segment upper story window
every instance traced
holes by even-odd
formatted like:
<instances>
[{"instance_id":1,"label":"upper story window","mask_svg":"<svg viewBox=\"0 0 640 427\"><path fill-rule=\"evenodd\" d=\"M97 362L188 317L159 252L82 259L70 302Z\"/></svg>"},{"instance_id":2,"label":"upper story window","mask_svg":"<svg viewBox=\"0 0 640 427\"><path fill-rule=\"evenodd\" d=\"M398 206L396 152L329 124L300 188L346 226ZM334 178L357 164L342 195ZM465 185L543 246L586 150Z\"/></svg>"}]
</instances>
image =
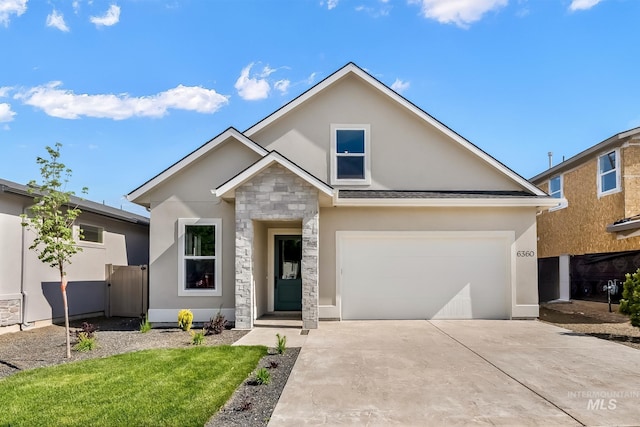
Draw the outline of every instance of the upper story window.
<instances>
[{"instance_id":1,"label":"upper story window","mask_svg":"<svg viewBox=\"0 0 640 427\"><path fill-rule=\"evenodd\" d=\"M370 183L370 146L369 125L332 125L332 165L331 180L335 184L358 185L365 185Z\"/></svg>"},{"instance_id":2,"label":"upper story window","mask_svg":"<svg viewBox=\"0 0 640 427\"><path fill-rule=\"evenodd\" d=\"M221 230L221 219L213 219L179 218L178 223L178 278L179 284L178 295L183 296L191 295L195 296L212 295L222 295L221 276L221 258L220 254L222 249L220 236Z\"/></svg>"},{"instance_id":3,"label":"upper story window","mask_svg":"<svg viewBox=\"0 0 640 427\"><path fill-rule=\"evenodd\" d=\"M616 192L620 190L620 169L618 151L615 150L598 157L598 196L600 196Z\"/></svg>"},{"instance_id":4,"label":"upper story window","mask_svg":"<svg viewBox=\"0 0 640 427\"><path fill-rule=\"evenodd\" d=\"M563 178L562 174L557 176L553 177L549 180L549 193L551 197L558 198L564 198L563 183ZM567 203L564 202L555 207L550 209L550 211L567 207Z\"/></svg>"},{"instance_id":5,"label":"upper story window","mask_svg":"<svg viewBox=\"0 0 640 427\"><path fill-rule=\"evenodd\" d=\"M105 228L86 224L79 224L80 233L79 234L79 240L86 242L90 242L102 244L103 242L103 237L104 229Z\"/></svg>"},{"instance_id":6,"label":"upper story window","mask_svg":"<svg viewBox=\"0 0 640 427\"><path fill-rule=\"evenodd\" d=\"M554 177L550 179L549 184L549 193L552 197L557 198L562 198L562 176L560 175Z\"/></svg>"}]
</instances>

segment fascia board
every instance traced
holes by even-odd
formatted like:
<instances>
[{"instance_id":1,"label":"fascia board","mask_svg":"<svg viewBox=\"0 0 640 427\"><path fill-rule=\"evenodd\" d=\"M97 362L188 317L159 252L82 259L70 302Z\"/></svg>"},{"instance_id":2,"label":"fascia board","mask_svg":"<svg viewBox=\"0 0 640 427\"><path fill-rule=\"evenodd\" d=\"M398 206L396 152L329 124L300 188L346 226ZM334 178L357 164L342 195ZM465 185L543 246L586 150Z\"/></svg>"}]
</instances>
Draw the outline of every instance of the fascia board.
<instances>
[{"instance_id":1,"label":"fascia board","mask_svg":"<svg viewBox=\"0 0 640 427\"><path fill-rule=\"evenodd\" d=\"M561 203L562 199L552 198L520 198L506 199L502 198L484 199L468 199L462 198L458 199L444 198L414 199L341 199L334 197L334 206L373 207L528 207L549 208L554 207Z\"/></svg>"},{"instance_id":2,"label":"fascia board","mask_svg":"<svg viewBox=\"0 0 640 427\"><path fill-rule=\"evenodd\" d=\"M127 200L133 202L140 197L155 187L171 177L220 145L233 138L242 143L247 147L261 156L267 155L268 151L242 134L234 128L229 128L208 142L162 172L141 186L134 190L126 196Z\"/></svg>"}]
</instances>

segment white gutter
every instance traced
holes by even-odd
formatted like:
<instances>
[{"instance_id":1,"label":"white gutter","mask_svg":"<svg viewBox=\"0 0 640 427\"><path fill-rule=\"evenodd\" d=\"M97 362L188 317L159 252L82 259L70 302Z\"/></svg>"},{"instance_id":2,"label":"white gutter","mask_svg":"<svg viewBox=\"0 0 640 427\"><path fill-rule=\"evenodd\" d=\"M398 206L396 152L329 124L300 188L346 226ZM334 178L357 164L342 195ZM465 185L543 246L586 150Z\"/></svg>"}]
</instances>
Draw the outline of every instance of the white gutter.
<instances>
[{"instance_id":1,"label":"white gutter","mask_svg":"<svg viewBox=\"0 0 640 427\"><path fill-rule=\"evenodd\" d=\"M396 199L364 199L338 198L336 193L333 199L334 206L353 207L529 207L552 208L557 206L562 203L566 203L566 199L548 198L459 198L448 198Z\"/></svg>"}]
</instances>

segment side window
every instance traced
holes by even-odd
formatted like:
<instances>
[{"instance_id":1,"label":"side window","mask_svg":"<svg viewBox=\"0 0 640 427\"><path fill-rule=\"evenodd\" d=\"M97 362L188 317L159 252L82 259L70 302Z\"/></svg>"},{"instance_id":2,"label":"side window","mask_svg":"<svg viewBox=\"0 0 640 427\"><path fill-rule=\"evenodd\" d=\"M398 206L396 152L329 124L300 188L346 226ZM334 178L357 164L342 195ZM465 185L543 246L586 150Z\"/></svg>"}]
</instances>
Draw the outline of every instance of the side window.
<instances>
[{"instance_id":1,"label":"side window","mask_svg":"<svg viewBox=\"0 0 640 427\"><path fill-rule=\"evenodd\" d=\"M104 229L105 228L86 224L79 224L80 233L79 234L79 240L87 242L97 243L102 244L103 240Z\"/></svg>"},{"instance_id":2,"label":"side window","mask_svg":"<svg viewBox=\"0 0 640 427\"><path fill-rule=\"evenodd\" d=\"M619 190L620 176L620 172L618 154L617 150L615 150L598 157L598 195L600 196L615 192Z\"/></svg>"},{"instance_id":3,"label":"side window","mask_svg":"<svg viewBox=\"0 0 640 427\"><path fill-rule=\"evenodd\" d=\"M552 197L560 199L564 197L563 180L563 175L557 175L559 176L552 177L549 181L549 193ZM550 209L550 211L559 209L567 207L567 203L565 202L560 204L554 208Z\"/></svg>"},{"instance_id":4,"label":"side window","mask_svg":"<svg viewBox=\"0 0 640 427\"><path fill-rule=\"evenodd\" d=\"M221 219L202 219L180 218L178 222L178 273L179 285L178 294L182 296L191 295L197 296L208 295L221 295L222 291L221 282L221 242L220 238L221 230Z\"/></svg>"},{"instance_id":5,"label":"side window","mask_svg":"<svg viewBox=\"0 0 640 427\"><path fill-rule=\"evenodd\" d=\"M361 185L370 183L370 160L369 125L332 125L332 183L341 184Z\"/></svg>"}]
</instances>

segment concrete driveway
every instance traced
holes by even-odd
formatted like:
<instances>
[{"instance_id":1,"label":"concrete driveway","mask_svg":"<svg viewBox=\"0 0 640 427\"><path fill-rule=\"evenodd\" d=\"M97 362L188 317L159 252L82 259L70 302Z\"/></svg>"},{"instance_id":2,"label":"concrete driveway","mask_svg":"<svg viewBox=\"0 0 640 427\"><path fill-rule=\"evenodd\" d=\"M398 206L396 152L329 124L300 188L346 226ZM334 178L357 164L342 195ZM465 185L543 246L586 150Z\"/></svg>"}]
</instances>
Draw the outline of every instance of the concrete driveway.
<instances>
[{"instance_id":1,"label":"concrete driveway","mask_svg":"<svg viewBox=\"0 0 640 427\"><path fill-rule=\"evenodd\" d=\"M324 322L309 334L268 426L331 425L474 425L603 426L640 425L640 351L619 344L581 335L537 321L358 321Z\"/></svg>"}]
</instances>

